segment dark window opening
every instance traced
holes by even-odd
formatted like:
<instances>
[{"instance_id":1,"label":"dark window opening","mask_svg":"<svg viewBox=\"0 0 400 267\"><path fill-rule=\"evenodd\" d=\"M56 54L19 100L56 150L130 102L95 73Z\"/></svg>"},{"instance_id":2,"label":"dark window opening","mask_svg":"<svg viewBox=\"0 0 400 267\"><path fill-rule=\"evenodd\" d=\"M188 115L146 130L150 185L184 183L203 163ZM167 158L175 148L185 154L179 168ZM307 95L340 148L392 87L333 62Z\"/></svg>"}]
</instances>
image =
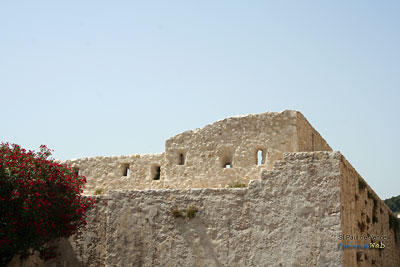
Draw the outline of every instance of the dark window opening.
<instances>
[{"instance_id":1,"label":"dark window opening","mask_svg":"<svg viewBox=\"0 0 400 267\"><path fill-rule=\"evenodd\" d=\"M185 163L185 157L183 153L179 153L179 165L184 165Z\"/></svg>"},{"instance_id":2,"label":"dark window opening","mask_svg":"<svg viewBox=\"0 0 400 267\"><path fill-rule=\"evenodd\" d=\"M124 167L123 172L123 176L129 176L130 175L130 171L129 164L125 164Z\"/></svg>"},{"instance_id":3,"label":"dark window opening","mask_svg":"<svg viewBox=\"0 0 400 267\"><path fill-rule=\"evenodd\" d=\"M264 164L265 160L264 161L263 150L259 149L257 152L257 165L260 165Z\"/></svg>"},{"instance_id":4,"label":"dark window opening","mask_svg":"<svg viewBox=\"0 0 400 267\"><path fill-rule=\"evenodd\" d=\"M311 151L314 151L314 134L313 132L311 138L312 136L312 146Z\"/></svg>"},{"instance_id":5,"label":"dark window opening","mask_svg":"<svg viewBox=\"0 0 400 267\"><path fill-rule=\"evenodd\" d=\"M160 166L153 166L153 180L160 180L161 168Z\"/></svg>"},{"instance_id":6,"label":"dark window opening","mask_svg":"<svg viewBox=\"0 0 400 267\"><path fill-rule=\"evenodd\" d=\"M226 150L222 152L222 162L221 167L224 168L233 168L233 151L230 149L226 149Z\"/></svg>"}]
</instances>

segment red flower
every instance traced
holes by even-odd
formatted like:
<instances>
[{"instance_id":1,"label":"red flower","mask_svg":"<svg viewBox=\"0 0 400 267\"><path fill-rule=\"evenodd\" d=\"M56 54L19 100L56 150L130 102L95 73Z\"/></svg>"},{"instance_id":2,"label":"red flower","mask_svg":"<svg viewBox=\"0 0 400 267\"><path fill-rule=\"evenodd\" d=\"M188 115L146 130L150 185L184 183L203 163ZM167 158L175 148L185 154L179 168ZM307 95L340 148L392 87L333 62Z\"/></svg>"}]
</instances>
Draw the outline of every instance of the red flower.
<instances>
[{"instance_id":1,"label":"red flower","mask_svg":"<svg viewBox=\"0 0 400 267\"><path fill-rule=\"evenodd\" d=\"M47 243L55 239L72 235L75 231L86 224L85 217L86 211L94 205L94 200L90 198L82 198L80 194L81 188L86 181L85 177L77 175L67 165L56 163L51 157L51 150L42 145L39 152L27 151L15 144L1 143L0 148L0 205L4 205L0 208L0 225L6 225L5 229L0 228L0 253L9 248L8 244L12 241L17 252L22 252L22 256L29 256L31 251L39 251L44 260L55 256L53 247L47 247ZM29 248L23 245L31 244ZM0 265L6 265L1 261ZM30 232L34 234L25 234Z\"/></svg>"}]
</instances>

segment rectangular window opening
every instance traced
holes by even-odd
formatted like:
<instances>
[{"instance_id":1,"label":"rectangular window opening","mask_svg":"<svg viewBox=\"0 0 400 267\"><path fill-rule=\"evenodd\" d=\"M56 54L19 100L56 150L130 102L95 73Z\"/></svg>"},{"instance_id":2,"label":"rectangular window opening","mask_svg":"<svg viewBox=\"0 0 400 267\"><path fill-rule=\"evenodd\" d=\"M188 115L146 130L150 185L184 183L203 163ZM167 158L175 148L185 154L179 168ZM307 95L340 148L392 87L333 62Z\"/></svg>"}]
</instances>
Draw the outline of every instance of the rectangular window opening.
<instances>
[{"instance_id":1,"label":"rectangular window opening","mask_svg":"<svg viewBox=\"0 0 400 267\"><path fill-rule=\"evenodd\" d=\"M233 168L233 150L231 149L226 149L222 151L221 152L221 167L224 168Z\"/></svg>"},{"instance_id":2,"label":"rectangular window opening","mask_svg":"<svg viewBox=\"0 0 400 267\"><path fill-rule=\"evenodd\" d=\"M160 180L161 172L161 167L157 165L155 166L153 166L152 169L152 175L153 180Z\"/></svg>"},{"instance_id":3,"label":"rectangular window opening","mask_svg":"<svg viewBox=\"0 0 400 267\"><path fill-rule=\"evenodd\" d=\"M179 165L185 165L185 155L183 153L179 153Z\"/></svg>"},{"instance_id":4,"label":"rectangular window opening","mask_svg":"<svg viewBox=\"0 0 400 267\"><path fill-rule=\"evenodd\" d=\"M129 176L130 174L130 168L129 164L125 164L124 167L123 172L123 176Z\"/></svg>"},{"instance_id":5,"label":"rectangular window opening","mask_svg":"<svg viewBox=\"0 0 400 267\"><path fill-rule=\"evenodd\" d=\"M257 151L257 165L261 165L264 164L265 160L264 161L263 150L259 149Z\"/></svg>"}]
</instances>

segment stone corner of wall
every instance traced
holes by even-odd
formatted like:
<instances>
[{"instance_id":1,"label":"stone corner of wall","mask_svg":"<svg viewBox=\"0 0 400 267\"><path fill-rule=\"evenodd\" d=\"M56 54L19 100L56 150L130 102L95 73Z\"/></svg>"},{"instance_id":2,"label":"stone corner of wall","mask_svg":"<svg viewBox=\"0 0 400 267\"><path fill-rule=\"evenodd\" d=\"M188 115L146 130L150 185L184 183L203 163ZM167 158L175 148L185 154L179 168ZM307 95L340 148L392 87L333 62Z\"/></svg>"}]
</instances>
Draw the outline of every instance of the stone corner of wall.
<instances>
[{"instance_id":1,"label":"stone corner of wall","mask_svg":"<svg viewBox=\"0 0 400 267\"><path fill-rule=\"evenodd\" d=\"M310 138L310 136L305 136L306 133L310 134L311 132L311 136L312 140L308 140L312 142L312 150L317 151L333 151L332 147L328 144L328 143L322 136L313 126L307 119L300 111L296 111L296 115L297 133L298 142L300 142L300 139L305 138ZM301 149L301 145L299 143L299 149ZM309 147L306 151L310 151Z\"/></svg>"},{"instance_id":2,"label":"stone corner of wall","mask_svg":"<svg viewBox=\"0 0 400 267\"><path fill-rule=\"evenodd\" d=\"M295 116L296 118L298 113L302 114L297 110L285 109L285 110L280 111L282 112L278 112L286 116L295 118Z\"/></svg>"}]
</instances>

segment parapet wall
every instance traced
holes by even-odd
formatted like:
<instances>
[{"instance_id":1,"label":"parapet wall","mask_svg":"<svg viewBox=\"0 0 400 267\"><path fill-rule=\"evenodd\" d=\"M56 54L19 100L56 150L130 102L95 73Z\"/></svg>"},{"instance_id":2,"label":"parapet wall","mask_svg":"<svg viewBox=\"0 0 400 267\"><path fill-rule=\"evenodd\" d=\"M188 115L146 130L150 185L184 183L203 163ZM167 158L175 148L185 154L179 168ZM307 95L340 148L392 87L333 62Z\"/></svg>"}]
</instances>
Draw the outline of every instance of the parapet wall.
<instances>
[{"instance_id":1,"label":"parapet wall","mask_svg":"<svg viewBox=\"0 0 400 267\"><path fill-rule=\"evenodd\" d=\"M262 170L270 170L274 161L282 158L282 152L311 151L328 151L332 150L326 142L298 111L283 111L232 117L213 123L202 128L184 132L166 140L165 153L111 157L102 157L88 158L66 161L88 179L85 189L85 194L104 193L114 189L207 188L223 188L239 184L246 184L251 180L260 178Z\"/></svg>"},{"instance_id":2,"label":"parapet wall","mask_svg":"<svg viewBox=\"0 0 400 267\"><path fill-rule=\"evenodd\" d=\"M164 188L164 179L162 171L161 173L160 179L156 180L153 179L155 167L165 165L165 157L163 153L158 154L140 154L125 156L99 157L70 160L65 162L70 165L86 177L87 181L85 185L85 194L103 194L112 189L137 189L139 190L151 188L155 189L160 188ZM126 171L128 167L130 171Z\"/></svg>"}]
</instances>

